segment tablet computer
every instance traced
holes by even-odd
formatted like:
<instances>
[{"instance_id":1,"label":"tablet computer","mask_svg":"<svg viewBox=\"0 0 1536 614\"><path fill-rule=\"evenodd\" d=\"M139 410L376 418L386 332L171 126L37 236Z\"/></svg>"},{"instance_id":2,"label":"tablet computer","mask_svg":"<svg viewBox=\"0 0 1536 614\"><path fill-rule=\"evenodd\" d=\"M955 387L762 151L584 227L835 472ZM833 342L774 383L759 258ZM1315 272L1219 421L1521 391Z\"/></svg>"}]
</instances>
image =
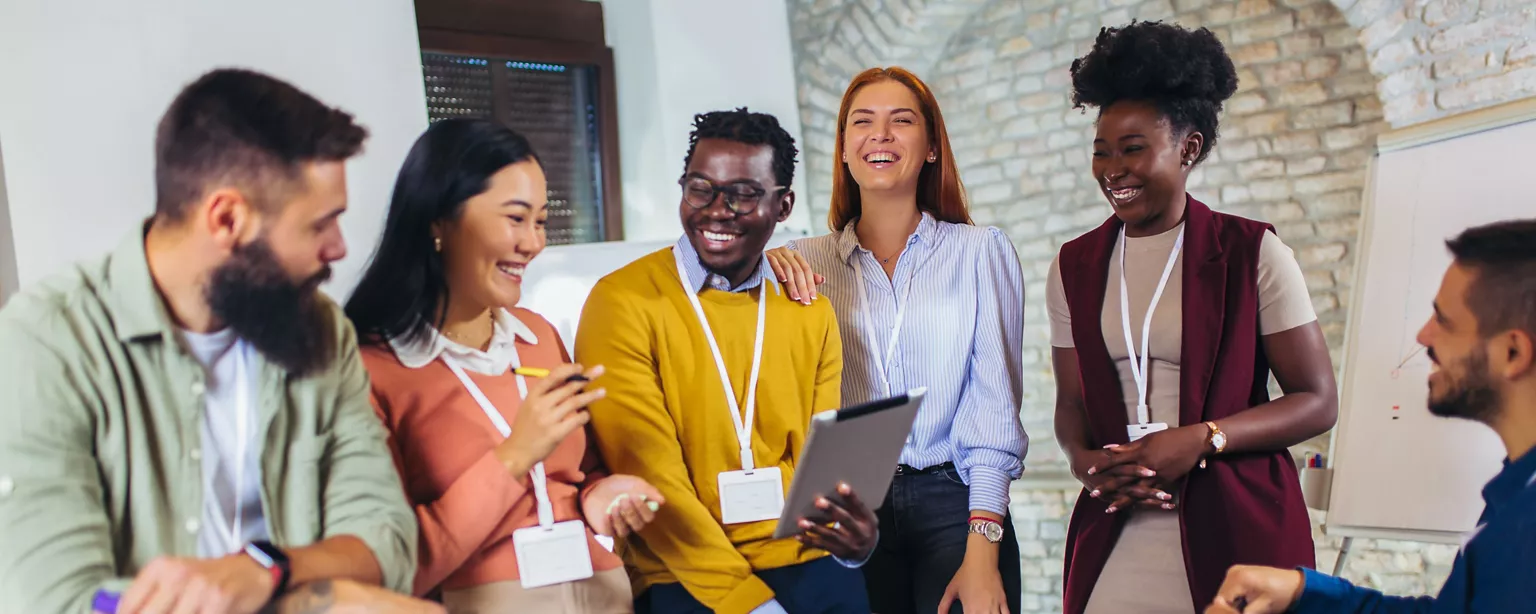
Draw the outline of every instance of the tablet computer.
<instances>
[{"instance_id":1,"label":"tablet computer","mask_svg":"<svg viewBox=\"0 0 1536 614\"><path fill-rule=\"evenodd\" d=\"M848 483L861 500L873 510L882 503L894 476L901 452L910 433L926 389L918 388L896 396L819 414L813 417L807 438L803 446L785 505L774 534L774 538L788 538L802 532L798 524L800 518L814 516L818 511L813 504L820 495L837 502L836 488L841 483Z\"/></svg>"}]
</instances>

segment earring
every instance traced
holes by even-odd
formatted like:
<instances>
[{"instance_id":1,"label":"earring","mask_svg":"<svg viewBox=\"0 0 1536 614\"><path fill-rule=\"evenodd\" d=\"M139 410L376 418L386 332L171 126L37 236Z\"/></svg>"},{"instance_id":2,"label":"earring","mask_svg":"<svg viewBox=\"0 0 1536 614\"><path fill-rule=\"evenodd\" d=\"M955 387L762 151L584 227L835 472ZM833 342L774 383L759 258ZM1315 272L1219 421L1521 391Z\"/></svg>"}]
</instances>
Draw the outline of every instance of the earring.
<instances>
[{"instance_id":1,"label":"earring","mask_svg":"<svg viewBox=\"0 0 1536 614\"><path fill-rule=\"evenodd\" d=\"M1191 160L1187 160L1183 161L1183 166L1187 167L1191 167L1193 165L1193 161Z\"/></svg>"},{"instance_id":2,"label":"earring","mask_svg":"<svg viewBox=\"0 0 1536 614\"><path fill-rule=\"evenodd\" d=\"M441 237L434 237L434 248L436 252L442 252L442 242Z\"/></svg>"},{"instance_id":3,"label":"earring","mask_svg":"<svg viewBox=\"0 0 1536 614\"><path fill-rule=\"evenodd\" d=\"M930 163L936 162L937 158L936 154L930 153L930 154L926 160Z\"/></svg>"}]
</instances>

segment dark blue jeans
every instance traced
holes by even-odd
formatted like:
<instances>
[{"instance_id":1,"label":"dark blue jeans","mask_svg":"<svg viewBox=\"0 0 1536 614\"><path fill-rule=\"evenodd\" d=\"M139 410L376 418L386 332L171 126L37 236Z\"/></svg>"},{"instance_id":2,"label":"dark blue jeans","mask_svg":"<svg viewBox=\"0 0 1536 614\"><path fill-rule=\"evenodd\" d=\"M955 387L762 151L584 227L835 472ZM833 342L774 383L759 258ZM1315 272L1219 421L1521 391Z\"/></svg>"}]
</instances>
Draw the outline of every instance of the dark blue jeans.
<instances>
[{"instance_id":1,"label":"dark blue jeans","mask_svg":"<svg viewBox=\"0 0 1536 614\"><path fill-rule=\"evenodd\" d=\"M931 614L935 612L947 588L963 561L969 533L969 490L951 465L914 474L897 475L877 515L880 526L880 541L870 561L862 568L869 593L869 600L874 612L881 614ZM1010 612L1021 613L1021 565L1019 548L1011 519L1004 518L1005 531L999 554L999 568ZM964 612L958 600L951 605L951 614Z\"/></svg>"},{"instance_id":2,"label":"dark blue jeans","mask_svg":"<svg viewBox=\"0 0 1536 614\"><path fill-rule=\"evenodd\" d=\"M780 568L757 571L756 575L774 591L781 606L791 614L869 614L871 610L868 603L863 578L858 570L845 568L828 556L814 561ZM653 585L636 599L636 614L707 614L712 612L695 599L680 583Z\"/></svg>"}]
</instances>

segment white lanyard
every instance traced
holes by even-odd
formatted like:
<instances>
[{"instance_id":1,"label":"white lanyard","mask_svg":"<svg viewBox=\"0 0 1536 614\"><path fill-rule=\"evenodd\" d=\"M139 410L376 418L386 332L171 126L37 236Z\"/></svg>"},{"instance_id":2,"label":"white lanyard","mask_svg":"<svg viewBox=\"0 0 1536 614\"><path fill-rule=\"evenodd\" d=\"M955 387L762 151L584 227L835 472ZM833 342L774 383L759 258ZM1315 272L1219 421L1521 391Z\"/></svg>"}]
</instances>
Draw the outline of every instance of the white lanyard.
<instances>
[{"instance_id":1,"label":"white lanyard","mask_svg":"<svg viewBox=\"0 0 1536 614\"><path fill-rule=\"evenodd\" d=\"M1141 353L1137 354L1132 338L1125 268L1126 236L1123 226L1120 235L1120 304L1126 346L1138 394L1137 416L1139 424L1149 424L1150 418L1147 402L1149 373L1148 354L1150 331L1153 315L1174 269L1175 263L1182 247L1184 231L1182 226L1144 318L1141 341Z\"/></svg>"},{"instance_id":2,"label":"white lanyard","mask_svg":"<svg viewBox=\"0 0 1536 614\"><path fill-rule=\"evenodd\" d=\"M872 357L875 363L875 370L879 374L886 396L890 396L889 374L886 369L894 354L903 325L905 313L908 304L907 299L912 283L910 277L905 288L898 297L895 321L890 330L890 335L883 354L878 350L874 352ZM873 324L866 292L862 263L863 254L855 254L853 261L855 276L855 286L859 305L861 326L867 327ZM878 339L871 328L872 342L877 343Z\"/></svg>"},{"instance_id":3,"label":"white lanyard","mask_svg":"<svg viewBox=\"0 0 1536 614\"><path fill-rule=\"evenodd\" d=\"M768 283L773 283L764 275L764 284L760 289L753 357L746 400L745 414L742 413L723 357L697 295L697 289L691 288L682 254L674 248L674 257L680 281L701 326L717 366L718 372L736 432L743 471L751 471L756 468L751 447L751 435L755 411L755 396L761 363L764 334ZM768 266L765 259L759 266Z\"/></svg>"},{"instance_id":4,"label":"white lanyard","mask_svg":"<svg viewBox=\"0 0 1536 614\"><path fill-rule=\"evenodd\" d=\"M243 507L240 502L244 492L245 469L247 462L250 414L250 381L248 347L243 341L236 341L236 345L231 349L235 354L235 378L236 442L235 481L232 492L233 520L226 520L224 506L210 480L207 490L212 496L215 512L214 516L228 552L236 552L244 546L243 531Z\"/></svg>"},{"instance_id":5,"label":"white lanyard","mask_svg":"<svg viewBox=\"0 0 1536 614\"><path fill-rule=\"evenodd\" d=\"M505 419L491 402L473 382L459 364L449 354L445 353L440 357L460 381L504 439L510 436L511 428ZM554 525L552 506L547 491L546 477L544 463L540 461L534 465L530 473L530 479L532 483L537 504L537 512L540 525L546 529ZM527 399L527 385L523 375L514 375L521 399ZM519 366L516 354L514 353L513 368Z\"/></svg>"}]
</instances>

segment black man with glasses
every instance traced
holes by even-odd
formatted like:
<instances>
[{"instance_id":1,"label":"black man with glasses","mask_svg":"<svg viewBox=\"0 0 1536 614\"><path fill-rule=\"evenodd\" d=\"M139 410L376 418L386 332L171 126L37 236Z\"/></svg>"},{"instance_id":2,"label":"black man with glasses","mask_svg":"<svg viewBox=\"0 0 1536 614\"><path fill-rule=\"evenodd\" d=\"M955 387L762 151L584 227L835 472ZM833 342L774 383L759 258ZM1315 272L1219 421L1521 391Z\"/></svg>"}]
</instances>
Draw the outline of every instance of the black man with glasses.
<instances>
[{"instance_id":1,"label":"black man with glasses","mask_svg":"<svg viewBox=\"0 0 1536 614\"><path fill-rule=\"evenodd\" d=\"M731 614L870 612L861 573L856 570L874 549L878 536L876 516L851 490L839 493L846 506L822 500L824 515L802 521L799 539L772 539L813 413L840 408L842 353L835 314L827 301L800 306L777 283L762 253L776 226L790 216L795 200L790 188L797 151L793 140L773 116L740 109L697 115L682 178L679 211L685 234L674 247L650 254L599 281L586 301L576 339L576 360L605 369L594 385L606 389L606 397L590 405L593 438L612 471L642 476L662 493L668 504L646 528L619 546L635 587L637 613L720 612Z\"/></svg>"}]
</instances>

